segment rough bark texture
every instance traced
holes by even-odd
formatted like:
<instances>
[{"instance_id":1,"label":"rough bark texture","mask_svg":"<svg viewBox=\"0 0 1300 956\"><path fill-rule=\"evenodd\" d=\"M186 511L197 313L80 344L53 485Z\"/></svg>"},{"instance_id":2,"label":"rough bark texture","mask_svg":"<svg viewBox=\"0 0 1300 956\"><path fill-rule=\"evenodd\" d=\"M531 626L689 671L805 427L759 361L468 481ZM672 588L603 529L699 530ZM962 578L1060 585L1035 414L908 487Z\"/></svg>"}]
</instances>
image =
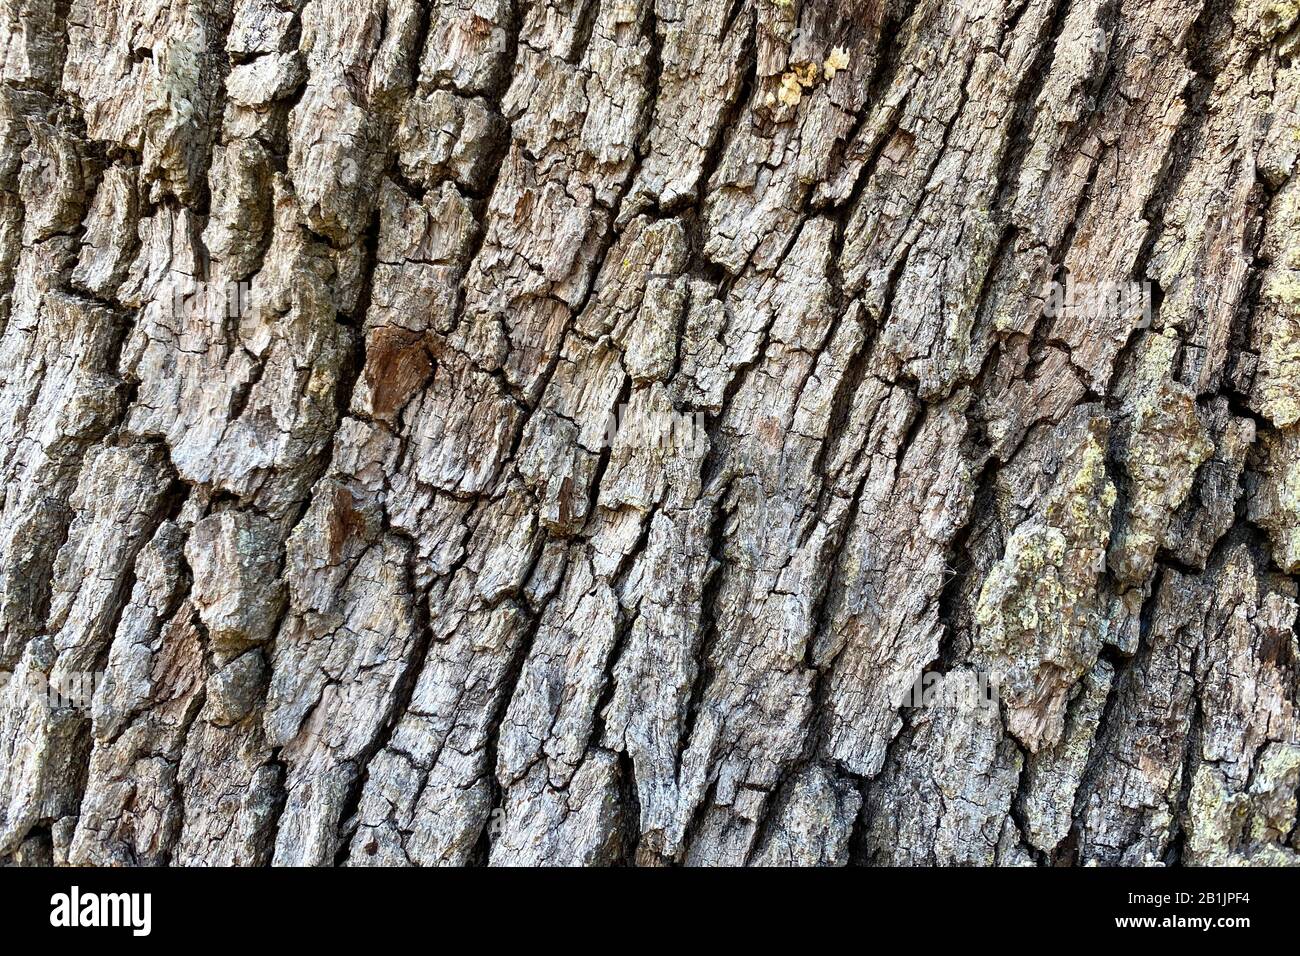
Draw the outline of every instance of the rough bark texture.
<instances>
[{"instance_id":1,"label":"rough bark texture","mask_svg":"<svg viewBox=\"0 0 1300 956\"><path fill-rule=\"evenodd\" d=\"M1300 862L1297 590L1300 568L1300 3L1277 0L0 0L0 672L0 859L17 864L1275 864ZM1053 307L1050 282L1151 284L1150 322L1127 307ZM997 706L900 703L922 673L939 692L994 678ZM81 672L105 674L90 707L60 706L26 688Z\"/></svg>"}]
</instances>

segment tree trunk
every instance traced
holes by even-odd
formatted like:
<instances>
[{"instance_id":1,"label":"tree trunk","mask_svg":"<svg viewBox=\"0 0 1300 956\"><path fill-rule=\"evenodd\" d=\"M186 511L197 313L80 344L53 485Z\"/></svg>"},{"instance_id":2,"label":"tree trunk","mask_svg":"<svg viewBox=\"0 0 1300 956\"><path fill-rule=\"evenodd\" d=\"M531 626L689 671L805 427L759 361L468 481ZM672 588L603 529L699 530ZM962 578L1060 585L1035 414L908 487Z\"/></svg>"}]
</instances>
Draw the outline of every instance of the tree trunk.
<instances>
[{"instance_id":1,"label":"tree trunk","mask_svg":"<svg viewBox=\"0 0 1300 956\"><path fill-rule=\"evenodd\" d=\"M0 480L0 858L15 864L1186 864L1299 862L1300 237L1300 8L1284 0L493 0L0 0Z\"/></svg>"}]
</instances>

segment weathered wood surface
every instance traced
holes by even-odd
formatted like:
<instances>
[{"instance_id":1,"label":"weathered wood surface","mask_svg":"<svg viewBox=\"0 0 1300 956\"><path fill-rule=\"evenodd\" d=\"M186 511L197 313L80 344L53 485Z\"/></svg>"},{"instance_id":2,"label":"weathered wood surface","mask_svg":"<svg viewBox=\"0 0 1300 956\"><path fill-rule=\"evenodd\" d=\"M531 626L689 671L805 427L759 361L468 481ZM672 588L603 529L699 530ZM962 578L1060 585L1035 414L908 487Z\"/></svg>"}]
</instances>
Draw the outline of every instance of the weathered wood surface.
<instances>
[{"instance_id":1,"label":"weathered wood surface","mask_svg":"<svg viewBox=\"0 0 1300 956\"><path fill-rule=\"evenodd\" d=\"M0 0L0 672L0 859L16 864L1274 864L1300 861L1297 587L1300 571L1300 10L1294 0L49 0ZM1121 303L1054 305L1051 281L1149 286L1149 317ZM992 676L997 706L972 706L954 694L917 708L902 698L924 672L941 692ZM85 672L104 675L88 707L53 703L30 686Z\"/></svg>"}]
</instances>

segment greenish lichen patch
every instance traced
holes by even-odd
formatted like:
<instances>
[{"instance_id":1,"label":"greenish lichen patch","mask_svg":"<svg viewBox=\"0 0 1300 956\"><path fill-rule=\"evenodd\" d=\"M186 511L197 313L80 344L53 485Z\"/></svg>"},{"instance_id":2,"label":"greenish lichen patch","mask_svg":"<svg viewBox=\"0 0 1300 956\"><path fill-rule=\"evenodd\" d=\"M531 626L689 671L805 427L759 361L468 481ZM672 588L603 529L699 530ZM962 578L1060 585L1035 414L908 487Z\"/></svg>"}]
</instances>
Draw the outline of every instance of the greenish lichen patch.
<instances>
[{"instance_id":1,"label":"greenish lichen patch","mask_svg":"<svg viewBox=\"0 0 1300 956\"><path fill-rule=\"evenodd\" d=\"M1244 865L1282 866L1300 864L1300 853L1285 844L1295 823L1297 808L1297 789L1300 785L1300 746L1293 743L1271 743L1265 746L1258 760L1252 782L1245 791L1233 790L1224 772L1212 763L1202 763L1196 768L1186 810L1187 862L1193 865L1223 866Z\"/></svg>"},{"instance_id":2,"label":"greenish lichen patch","mask_svg":"<svg viewBox=\"0 0 1300 956\"><path fill-rule=\"evenodd\" d=\"M1291 575L1300 571L1300 425L1274 431L1270 429L1261 435L1256 459L1261 477L1249 500L1250 519L1268 532L1272 546L1273 559L1280 568Z\"/></svg>"},{"instance_id":3,"label":"greenish lichen patch","mask_svg":"<svg viewBox=\"0 0 1300 956\"><path fill-rule=\"evenodd\" d=\"M1269 227L1264 239L1262 255L1270 262L1261 279L1259 300L1252 323L1259 364L1252 398L1257 410L1279 428L1300 422L1300 238L1300 186L1288 181L1273 200Z\"/></svg>"},{"instance_id":4,"label":"greenish lichen patch","mask_svg":"<svg viewBox=\"0 0 1300 956\"><path fill-rule=\"evenodd\" d=\"M1008 711L1007 726L1032 752L1056 744L1063 734L1065 712L1072 687L1096 662L1104 637L1096 596L1096 584L1111 527L1111 514L1117 493L1106 473L1104 456L1109 424L1103 416L1090 419L1084 442L1064 468L1042 514L1021 524L1011 535L1003 558L992 568L984 582L976 609L976 653L996 678Z\"/></svg>"},{"instance_id":5,"label":"greenish lichen patch","mask_svg":"<svg viewBox=\"0 0 1300 956\"><path fill-rule=\"evenodd\" d=\"M1190 389L1171 380L1169 372L1179 345L1176 335L1169 331L1147 338L1137 373L1138 383L1129 400L1130 415L1124 451L1120 458L1126 478L1126 501L1110 551L1108 566L1120 581L1138 587L1153 573L1157 551L1164 545L1171 518L1192 489L1197 470L1215 450L1197 413L1195 398Z\"/></svg>"}]
</instances>

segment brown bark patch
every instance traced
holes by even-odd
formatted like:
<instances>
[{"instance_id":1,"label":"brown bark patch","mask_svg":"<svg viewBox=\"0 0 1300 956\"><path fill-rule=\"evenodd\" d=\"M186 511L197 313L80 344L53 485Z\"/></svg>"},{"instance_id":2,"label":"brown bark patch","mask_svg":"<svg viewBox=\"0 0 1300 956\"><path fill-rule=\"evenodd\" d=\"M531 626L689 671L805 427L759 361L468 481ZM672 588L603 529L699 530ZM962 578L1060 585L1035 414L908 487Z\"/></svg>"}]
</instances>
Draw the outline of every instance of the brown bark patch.
<instances>
[{"instance_id":1,"label":"brown bark patch","mask_svg":"<svg viewBox=\"0 0 1300 956\"><path fill-rule=\"evenodd\" d=\"M371 412L375 418L390 422L402 407L432 376L433 364L420 334L403 329L389 328L377 328L371 332L367 347L366 382L370 395Z\"/></svg>"},{"instance_id":2,"label":"brown bark patch","mask_svg":"<svg viewBox=\"0 0 1300 956\"><path fill-rule=\"evenodd\" d=\"M345 488L335 487L327 521L327 543L332 563L337 564L341 560L343 547L350 537L366 537L368 533L365 516L356 509L354 496Z\"/></svg>"}]
</instances>

